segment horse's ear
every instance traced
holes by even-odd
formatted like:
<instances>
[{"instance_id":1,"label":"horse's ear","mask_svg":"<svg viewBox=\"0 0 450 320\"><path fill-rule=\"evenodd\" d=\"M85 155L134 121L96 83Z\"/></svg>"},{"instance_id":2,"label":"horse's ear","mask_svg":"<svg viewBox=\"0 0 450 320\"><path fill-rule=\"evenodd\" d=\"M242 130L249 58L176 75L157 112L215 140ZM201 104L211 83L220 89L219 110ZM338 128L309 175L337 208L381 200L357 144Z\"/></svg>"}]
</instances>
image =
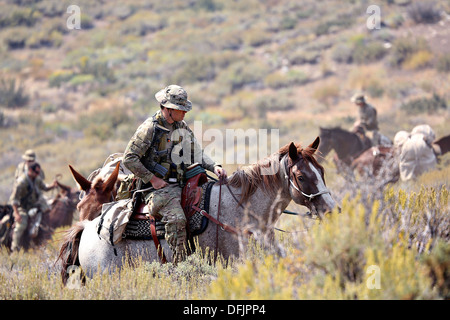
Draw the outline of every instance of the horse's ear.
<instances>
[{"instance_id":1,"label":"horse's ear","mask_svg":"<svg viewBox=\"0 0 450 320\"><path fill-rule=\"evenodd\" d=\"M309 148L313 149L314 150L313 153L318 149L320 142L320 137L318 136L310 146L309 144Z\"/></svg>"},{"instance_id":2,"label":"horse's ear","mask_svg":"<svg viewBox=\"0 0 450 320\"><path fill-rule=\"evenodd\" d=\"M108 178L103 184L103 192L105 193L114 191L113 190L118 177L120 162L117 162L116 167L109 177Z\"/></svg>"},{"instance_id":3,"label":"horse's ear","mask_svg":"<svg viewBox=\"0 0 450 320\"><path fill-rule=\"evenodd\" d=\"M291 142L289 146L289 157L293 160L297 160L299 156L298 157L298 152L297 148L293 142Z\"/></svg>"},{"instance_id":4,"label":"horse's ear","mask_svg":"<svg viewBox=\"0 0 450 320\"><path fill-rule=\"evenodd\" d=\"M69 166L70 171L71 169L72 175L73 177L83 191L88 191L91 187L91 182L85 178L79 173L70 165Z\"/></svg>"}]
</instances>

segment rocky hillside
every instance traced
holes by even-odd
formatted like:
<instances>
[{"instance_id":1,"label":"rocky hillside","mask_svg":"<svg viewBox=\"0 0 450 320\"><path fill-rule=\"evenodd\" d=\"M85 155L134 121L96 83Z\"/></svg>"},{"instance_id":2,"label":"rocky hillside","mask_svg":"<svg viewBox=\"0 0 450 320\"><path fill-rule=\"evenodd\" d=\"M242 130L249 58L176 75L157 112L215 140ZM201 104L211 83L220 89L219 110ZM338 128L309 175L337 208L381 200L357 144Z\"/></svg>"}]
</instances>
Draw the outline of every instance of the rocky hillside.
<instances>
[{"instance_id":1,"label":"rocky hillside","mask_svg":"<svg viewBox=\"0 0 450 320\"><path fill-rule=\"evenodd\" d=\"M182 85L188 92L195 111L188 114L187 122L202 121L202 129L255 128L279 129L281 146L293 140L307 144L317 135L319 126L334 126L351 127L357 111L349 99L357 91L364 91L370 101L378 110L381 131L391 138L399 129L410 130L415 124L428 123L435 129L438 137L449 134L450 72L450 5L448 1L382 0L375 10L367 0L340 1L238 0L175 0L170 2L133 0L127 1L1 0L0 8L0 202L7 201L15 168L26 148L34 148L49 180L58 173L62 173L64 182L73 184L66 164L72 164L86 175L100 165L109 154L122 151L137 126L158 108L153 94L170 83ZM236 167L229 165L230 172Z\"/></svg>"}]
</instances>

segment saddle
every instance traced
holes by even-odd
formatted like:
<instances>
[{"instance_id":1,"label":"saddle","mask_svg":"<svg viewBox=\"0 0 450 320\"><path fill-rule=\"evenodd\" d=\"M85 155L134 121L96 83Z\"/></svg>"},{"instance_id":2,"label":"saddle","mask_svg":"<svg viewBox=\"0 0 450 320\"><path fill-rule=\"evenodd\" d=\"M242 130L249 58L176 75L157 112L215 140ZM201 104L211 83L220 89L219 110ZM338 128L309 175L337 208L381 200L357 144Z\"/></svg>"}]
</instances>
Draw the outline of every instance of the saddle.
<instances>
[{"instance_id":1,"label":"saddle","mask_svg":"<svg viewBox=\"0 0 450 320\"><path fill-rule=\"evenodd\" d=\"M208 181L205 170L197 163L187 168L186 175L187 181L182 190L181 205L185 214L187 222L186 230L187 230L188 239L203 232L206 228L208 223L208 219L193 208L198 207L209 209L209 201L210 191L214 182L207 183ZM153 240L157 249L158 254L164 263L166 260L160 246L159 239L165 238L165 223L149 214L148 206L143 202L139 202L130 218L123 236L125 238Z\"/></svg>"}]
</instances>

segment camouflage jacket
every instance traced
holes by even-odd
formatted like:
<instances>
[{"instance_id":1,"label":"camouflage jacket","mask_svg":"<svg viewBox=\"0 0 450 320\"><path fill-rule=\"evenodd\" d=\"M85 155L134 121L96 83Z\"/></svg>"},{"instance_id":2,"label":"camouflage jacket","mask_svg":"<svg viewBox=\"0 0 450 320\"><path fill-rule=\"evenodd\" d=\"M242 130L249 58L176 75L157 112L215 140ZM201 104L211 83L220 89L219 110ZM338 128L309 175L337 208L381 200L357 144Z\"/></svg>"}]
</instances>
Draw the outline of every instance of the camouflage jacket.
<instances>
[{"instance_id":1,"label":"camouflage jacket","mask_svg":"<svg viewBox=\"0 0 450 320\"><path fill-rule=\"evenodd\" d=\"M22 175L26 175L27 173L28 168L27 163L28 162L24 161L20 163L19 163L16 169L15 174L15 180L17 181ZM43 180L45 180L45 176L44 172L41 167L39 178L40 177Z\"/></svg>"},{"instance_id":2,"label":"camouflage jacket","mask_svg":"<svg viewBox=\"0 0 450 320\"><path fill-rule=\"evenodd\" d=\"M9 200L12 205L16 205L23 208L27 211L32 208L36 206L41 195L41 190L48 191L49 189L39 176L34 181L29 178L28 175L21 175L13 188L13 190Z\"/></svg>"},{"instance_id":3,"label":"camouflage jacket","mask_svg":"<svg viewBox=\"0 0 450 320\"><path fill-rule=\"evenodd\" d=\"M213 172L216 163L204 153L201 147L196 140L192 131L184 121L175 122L171 124L167 123L160 110L153 116L148 118L145 122L141 124L132 137L125 150L123 160L123 164L137 177L141 179L144 183L148 183L153 177L155 173L151 169L148 163L155 161L160 164L162 163L166 164L175 163L178 171L182 170L186 167L195 162L201 163L204 168ZM185 148L187 144L191 149L191 158L200 160L202 161L188 161L184 158L183 164L179 163L179 159L173 159L176 154L177 146L183 148L183 154L186 150ZM152 146L152 141L155 131L156 124L163 127L169 131L163 134L159 142L158 146ZM161 156L157 156L155 151L163 151L167 149L167 152ZM167 176L163 178L166 180Z\"/></svg>"},{"instance_id":4,"label":"camouflage jacket","mask_svg":"<svg viewBox=\"0 0 450 320\"><path fill-rule=\"evenodd\" d=\"M360 123L364 126L366 130L378 130L377 113L376 109L371 105L367 103L360 107L359 106L359 111Z\"/></svg>"}]
</instances>

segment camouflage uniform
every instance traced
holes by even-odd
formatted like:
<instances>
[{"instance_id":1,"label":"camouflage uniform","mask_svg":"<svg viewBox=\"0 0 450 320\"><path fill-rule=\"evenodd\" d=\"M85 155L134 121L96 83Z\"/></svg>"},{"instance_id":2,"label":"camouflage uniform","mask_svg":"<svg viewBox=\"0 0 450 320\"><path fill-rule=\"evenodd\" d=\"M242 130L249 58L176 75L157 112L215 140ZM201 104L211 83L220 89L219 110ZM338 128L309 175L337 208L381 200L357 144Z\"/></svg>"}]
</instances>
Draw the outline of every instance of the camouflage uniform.
<instances>
[{"instance_id":1,"label":"camouflage uniform","mask_svg":"<svg viewBox=\"0 0 450 320\"><path fill-rule=\"evenodd\" d=\"M376 109L365 101L365 95L357 94L352 97L351 101L355 103L361 105L358 105L359 109L359 119L354 125L354 131L358 126L362 126L366 131L372 131L372 145L380 145L380 137L378 132L379 128L378 129L377 113Z\"/></svg>"},{"instance_id":2,"label":"camouflage uniform","mask_svg":"<svg viewBox=\"0 0 450 320\"><path fill-rule=\"evenodd\" d=\"M160 110L141 124L129 142L124 153L123 163L134 175L142 181L141 189L150 186L150 181L155 175L170 183L167 187L144 194L144 199L148 205L150 214L166 222L166 239L173 252L176 260L182 260L186 236L186 218L181 205L181 187L185 167L189 166L192 159L179 163L173 159L174 154L180 155L174 151L181 146L184 154L190 148L193 159L201 159L202 166L213 173L216 163L203 153L202 149L196 140L191 130L184 121L175 122L171 124L166 121ZM184 89L178 86L172 85L154 95L163 107L186 111L191 110L191 104ZM153 140L157 125L167 130L160 137L158 145L151 145ZM155 162L168 170L167 174L163 177L153 169ZM182 134L173 141L174 131ZM170 176L177 179L169 181Z\"/></svg>"},{"instance_id":3,"label":"camouflage uniform","mask_svg":"<svg viewBox=\"0 0 450 320\"><path fill-rule=\"evenodd\" d=\"M18 206L19 215L22 217L21 223L16 221L13 233L12 248L13 251L18 250L24 233L27 229L29 216L28 215L29 210L33 208L38 208L43 214L48 212L50 209L42 195L41 190L46 191L50 190L51 188L46 186L40 177L37 177L34 181L26 174L21 176L20 176L13 188L13 191L10 197L10 204Z\"/></svg>"}]
</instances>

